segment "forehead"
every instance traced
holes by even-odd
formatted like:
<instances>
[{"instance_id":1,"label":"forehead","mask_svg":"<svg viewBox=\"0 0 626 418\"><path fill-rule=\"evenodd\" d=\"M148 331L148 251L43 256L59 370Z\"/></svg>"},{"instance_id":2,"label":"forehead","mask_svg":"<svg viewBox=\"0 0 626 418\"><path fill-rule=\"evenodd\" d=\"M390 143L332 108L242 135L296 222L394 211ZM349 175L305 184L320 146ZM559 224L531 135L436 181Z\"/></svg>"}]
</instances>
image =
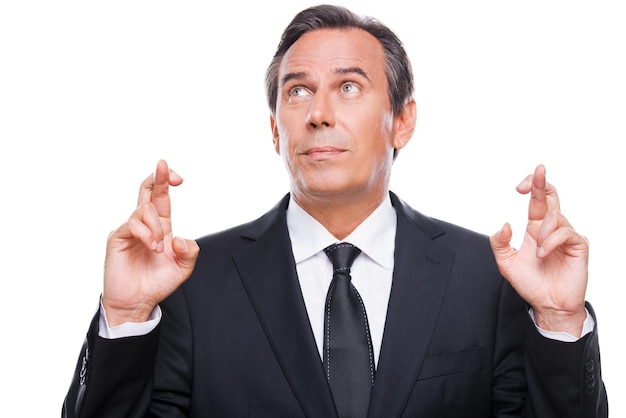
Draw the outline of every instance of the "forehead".
<instances>
[{"instance_id":1,"label":"forehead","mask_svg":"<svg viewBox=\"0 0 626 418\"><path fill-rule=\"evenodd\" d=\"M350 67L359 67L373 76L385 76L385 60L383 48L380 43L374 36L363 30L355 28L343 28L341 29L320 29L309 32L301 36L288 50L282 59L279 71L280 75L293 72L311 72L327 70L334 71L339 68Z\"/></svg>"}]
</instances>

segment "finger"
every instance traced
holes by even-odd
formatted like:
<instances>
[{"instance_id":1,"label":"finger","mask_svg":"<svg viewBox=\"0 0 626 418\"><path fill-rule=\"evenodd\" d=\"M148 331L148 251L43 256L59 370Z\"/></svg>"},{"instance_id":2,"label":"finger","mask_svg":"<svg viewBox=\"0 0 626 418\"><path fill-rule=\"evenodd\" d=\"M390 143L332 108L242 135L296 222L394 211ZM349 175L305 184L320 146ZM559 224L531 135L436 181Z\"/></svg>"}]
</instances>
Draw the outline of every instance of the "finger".
<instances>
[{"instance_id":1,"label":"finger","mask_svg":"<svg viewBox=\"0 0 626 418\"><path fill-rule=\"evenodd\" d=\"M510 259L515 255L515 251L510 244L512 236L512 230L510 224L506 223L500 230L491 236L489 240L497 263L502 267Z\"/></svg>"},{"instance_id":2,"label":"finger","mask_svg":"<svg viewBox=\"0 0 626 418\"><path fill-rule=\"evenodd\" d=\"M151 202L157 180L161 183L161 187L165 186L167 192L167 185L166 181L168 181L170 186L177 186L183 183L183 178L174 171L166 166L168 165L163 159L157 163L157 167L154 173L149 175L141 184L139 193L137 206L147 202ZM168 177L164 174L168 172Z\"/></svg>"},{"instance_id":3,"label":"finger","mask_svg":"<svg viewBox=\"0 0 626 418\"><path fill-rule=\"evenodd\" d=\"M531 174L527 176L516 186L516 190L520 193L523 194L527 194L531 191L532 187L532 183L533 175Z\"/></svg>"},{"instance_id":4,"label":"finger","mask_svg":"<svg viewBox=\"0 0 626 418\"><path fill-rule=\"evenodd\" d=\"M559 228L563 226L569 227L569 224L567 220L560 212L553 210L547 212L542 221L537 232L536 237L536 241L538 249L542 247L546 238L555 231Z\"/></svg>"},{"instance_id":5,"label":"finger","mask_svg":"<svg viewBox=\"0 0 626 418\"><path fill-rule=\"evenodd\" d=\"M151 201L152 191L154 183L155 174L153 173L146 177L140 185L140 189L138 195L137 208L143 204Z\"/></svg>"},{"instance_id":6,"label":"finger","mask_svg":"<svg viewBox=\"0 0 626 418\"><path fill-rule=\"evenodd\" d=\"M145 247L157 252L162 252L164 247L163 238L164 240L164 231L158 215L155 208L149 202L139 207L126 222L111 235L110 239L118 239L128 241L130 239L138 239ZM132 246L132 243L127 244Z\"/></svg>"},{"instance_id":7,"label":"finger","mask_svg":"<svg viewBox=\"0 0 626 418\"><path fill-rule=\"evenodd\" d=\"M169 191L170 180L170 172L167 164L164 160L160 160L157 165L154 177L154 183L152 189L151 201L160 217L170 218L171 214L171 207Z\"/></svg>"},{"instance_id":8,"label":"finger","mask_svg":"<svg viewBox=\"0 0 626 418\"><path fill-rule=\"evenodd\" d=\"M164 242L165 234L170 232L169 229L166 231L157 211L155 207L151 203L147 203L140 207L135 218L148 228L151 233L151 240L149 243L150 248L151 248L157 252L162 252L164 247Z\"/></svg>"},{"instance_id":9,"label":"finger","mask_svg":"<svg viewBox=\"0 0 626 418\"><path fill-rule=\"evenodd\" d=\"M544 239L542 247L538 247L537 256L545 258L557 249L562 248L564 253L570 256L579 256L583 255L587 252L588 246L587 239L570 227L563 226L554 231Z\"/></svg>"},{"instance_id":10,"label":"finger","mask_svg":"<svg viewBox=\"0 0 626 418\"><path fill-rule=\"evenodd\" d=\"M169 168L169 182L170 186L177 186L183 183L183 178L177 173L173 170Z\"/></svg>"},{"instance_id":11,"label":"finger","mask_svg":"<svg viewBox=\"0 0 626 418\"><path fill-rule=\"evenodd\" d=\"M546 185L546 197L548 208L548 210L553 210L560 211L560 203L557 191L555 187L552 184L548 183Z\"/></svg>"},{"instance_id":12,"label":"finger","mask_svg":"<svg viewBox=\"0 0 626 418\"><path fill-rule=\"evenodd\" d=\"M172 240L172 248L175 255L180 266L185 269L190 270L194 267L197 257L199 253L199 247L197 243L193 240L188 240L181 238L177 237Z\"/></svg>"},{"instance_id":13,"label":"finger","mask_svg":"<svg viewBox=\"0 0 626 418\"><path fill-rule=\"evenodd\" d=\"M583 236L577 233L564 216L557 211L550 211L544 220L539 231L537 241L537 257L546 257L558 248L563 248L565 253L569 255L581 255L580 251L586 252L588 247L587 239Z\"/></svg>"},{"instance_id":14,"label":"finger","mask_svg":"<svg viewBox=\"0 0 626 418\"><path fill-rule=\"evenodd\" d=\"M535 170L532 177L531 195L530 199L528 215L528 220L539 220L543 219L547 212L548 208L546 194L546 184L545 167L542 165L538 165Z\"/></svg>"}]
</instances>

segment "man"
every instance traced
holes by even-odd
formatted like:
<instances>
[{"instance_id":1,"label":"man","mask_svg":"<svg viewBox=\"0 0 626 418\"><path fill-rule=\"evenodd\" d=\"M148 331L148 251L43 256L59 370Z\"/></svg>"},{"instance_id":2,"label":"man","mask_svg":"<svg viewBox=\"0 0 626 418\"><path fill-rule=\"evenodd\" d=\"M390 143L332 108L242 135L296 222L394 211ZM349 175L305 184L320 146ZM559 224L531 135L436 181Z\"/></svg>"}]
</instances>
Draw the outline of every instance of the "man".
<instances>
[{"instance_id":1,"label":"man","mask_svg":"<svg viewBox=\"0 0 626 418\"><path fill-rule=\"evenodd\" d=\"M138 206L127 222L109 235L100 310L92 322L62 411L65 417L211 417L488 417L606 417L608 407L601 375L597 332L591 306L586 303L588 244L560 212L556 189L545 180L545 169L541 165L517 187L520 193L530 193L527 233L519 251L510 248L511 228L507 225L489 239L465 229L421 215L388 190L393 160L413 135L416 115L410 64L397 37L383 25L332 5L304 9L288 26L267 73L267 88L275 150L283 157L291 183L289 195L258 220L195 241L172 237L168 187L181 185L182 179L161 160L154 175L142 182ZM361 305L355 309L362 328L356 339L365 342L366 382L337 383L337 377L353 378L346 369L359 354L359 343L346 343L344 355L334 344L358 333L345 325L341 332L334 332L335 304L341 293L340 281ZM357 245L352 266L336 267L327 254ZM353 283L340 280L350 274Z\"/></svg>"}]
</instances>

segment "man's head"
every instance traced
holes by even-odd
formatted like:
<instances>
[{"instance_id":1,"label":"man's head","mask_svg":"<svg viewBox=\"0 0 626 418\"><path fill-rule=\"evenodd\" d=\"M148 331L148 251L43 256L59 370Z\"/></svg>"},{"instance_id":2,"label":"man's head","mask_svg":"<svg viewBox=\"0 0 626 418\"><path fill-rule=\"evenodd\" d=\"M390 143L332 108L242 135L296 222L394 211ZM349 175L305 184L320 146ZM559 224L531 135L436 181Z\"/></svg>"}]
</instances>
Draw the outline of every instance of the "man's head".
<instances>
[{"instance_id":1,"label":"man's head","mask_svg":"<svg viewBox=\"0 0 626 418\"><path fill-rule=\"evenodd\" d=\"M301 12L287 29L267 77L272 112L270 119L275 149L283 158L290 177L292 196L306 209L318 206L368 208L372 210L379 205L388 190L391 168L397 151L405 146L412 135L415 124L415 103L412 98L412 78L409 64L401 45L393 33L379 23L369 19L361 19L344 9L331 6L321 6Z\"/></svg>"},{"instance_id":2,"label":"man's head","mask_svg":"<svg viewBox=\"0 0 626 418\"><path fill-rule=\"evenodd\" d=\"M321 5L306 9L297 14L284 31L275 54L266 72L266 91L268 102L271 112L275 114L278 88L278 72L283 56L292 45L305 33L321 29L357 28L366 31L376 38L382 46L385 56L389 96L393 111L397 114L401 112L408 101L412 99L414 86L412 68L408 57L400 40L389 28L373 18L359 16L347 9L339 6L327 5Z\"/></svg>"}]
</instances>

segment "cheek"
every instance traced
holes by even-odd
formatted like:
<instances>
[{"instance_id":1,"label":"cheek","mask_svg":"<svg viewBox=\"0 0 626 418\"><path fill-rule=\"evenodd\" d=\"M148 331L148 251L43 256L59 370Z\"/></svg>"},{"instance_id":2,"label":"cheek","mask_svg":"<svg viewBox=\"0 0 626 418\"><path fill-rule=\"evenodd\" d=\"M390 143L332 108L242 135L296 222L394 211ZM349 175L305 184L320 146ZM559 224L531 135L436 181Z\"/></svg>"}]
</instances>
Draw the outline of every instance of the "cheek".
<instances>
[{"instance_id":1,"label":"cheek","mask_svg":"<svg viewBox=\"0 0 626 418\"><path fill-rule=\"evenodd\" d=\"M373 135L371 136L367 146L361 146L359 150L362 159L361 170L366 170L370 173L364 175L369 176L373 182L374 181L382 176L387 178L387 175L391 170L393 163L393 148L388 141L389 136L384 134L380 135Z\"/></svg>"},{"instance_id":2,"label":"cheek","mask_svg":"<svg viewBox=\"0 0 626 418\"><path fill-rule=\"evenodd\" d=\"M280 137L276 142L277 143L276 148L278 153L281 157L286 167L291 171L293 171L295 163L294 158L294 150L290 148L290 144L288 140L287 141L288 136L283 132Z\"/></svg>"}]
</instances>

